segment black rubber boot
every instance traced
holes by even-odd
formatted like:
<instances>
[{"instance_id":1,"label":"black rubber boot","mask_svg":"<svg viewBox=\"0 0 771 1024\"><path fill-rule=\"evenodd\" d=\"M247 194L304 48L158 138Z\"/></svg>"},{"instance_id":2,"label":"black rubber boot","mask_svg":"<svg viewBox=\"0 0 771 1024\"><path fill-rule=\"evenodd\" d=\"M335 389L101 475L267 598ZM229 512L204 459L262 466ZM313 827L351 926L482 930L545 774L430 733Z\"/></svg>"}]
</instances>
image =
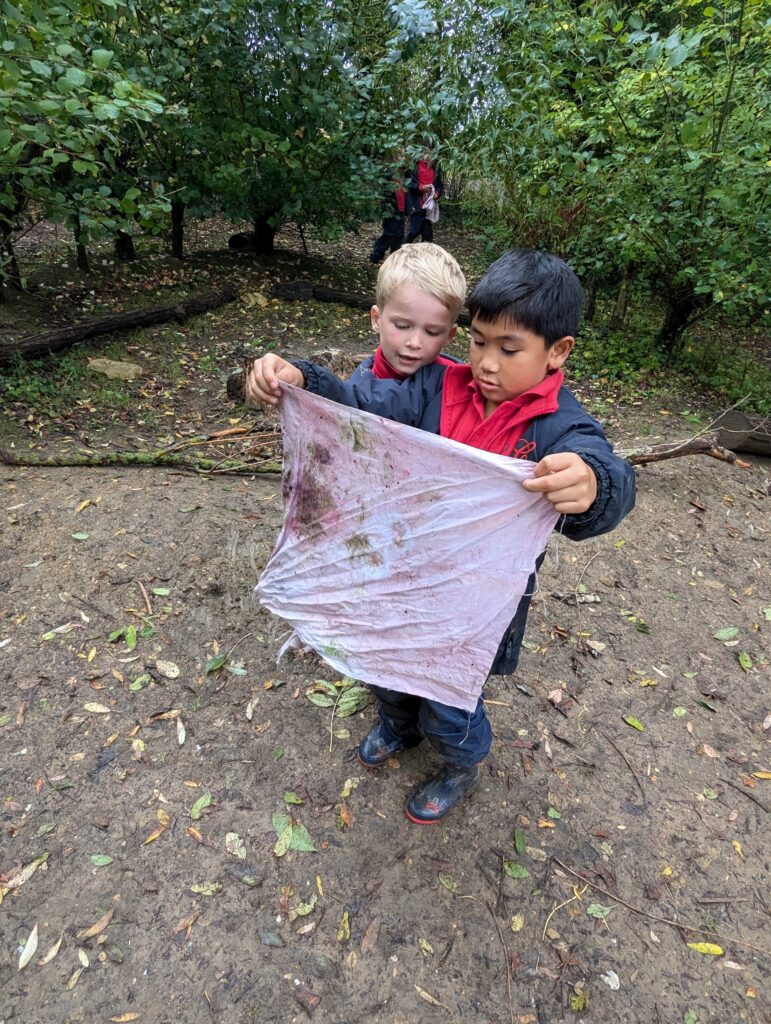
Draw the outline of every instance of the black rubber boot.
<instances>
[{"instance_id":1,"label":"black rubber boot","mask_svg":"<svg viewBox=\"0 0 771 1024\"><path fill-rule=\"evenodd\" d=\"M391 757L412 745L400 737L388 738L394 735L390 730L386 730L381 721L369 732L361 742L357 750L357 758L364 767L372 768L381 766L387 762Z\"/></svg>"},{"instance_id":2,"label":"black rubber boot","mask_svg":"<svg viewBox=\"0 0 771 1024\"><path fill-rule=\"evenodd\" d=\"M441 771L418 788L411 796L406 807L406 815L413 823L423 825L436 824L444 818L463 797L471 793L478 784L480 776L479 766L463 767L446 764Z\"/></svg>"}]
</instances>

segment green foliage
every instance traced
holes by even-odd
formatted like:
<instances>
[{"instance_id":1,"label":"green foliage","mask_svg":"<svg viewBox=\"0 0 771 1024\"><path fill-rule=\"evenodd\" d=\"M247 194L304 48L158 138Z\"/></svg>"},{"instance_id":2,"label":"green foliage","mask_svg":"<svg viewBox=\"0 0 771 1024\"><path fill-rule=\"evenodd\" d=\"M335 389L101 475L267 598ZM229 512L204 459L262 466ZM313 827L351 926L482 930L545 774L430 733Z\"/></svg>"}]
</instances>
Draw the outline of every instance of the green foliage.
<instances>
[{"instance_id":1,"label":"green foliage","mask_svg":"<svg viewBox=\"0 0 771 1024\"><path fill-rule=\"evenodd\" d=\"M130 125L138 131L162 110L162 99L129 77L109 41L118 21L117 0L84 4L63 0L58 3L19 1L14 5L4 2L0 33L0 100L3 112L0 137L0 239L3 243L29 203L54 220L65 221L79 214L83 230L104 226L113 231L140 208L142 193L135 183L117 192L104 182L117 161L119 133Z\"/></svg>"},{"instance_id":2,"label":"green foliage","mask_svg":"<svg viewBox=\"0 0 771 1024\"><path fill-rule=\"evenodd\" d=\"M770 292L767 258L770 225L767 202L769 128L767 51L770 29L761 0L721 5L675 0L647 9L644 17L634 5L613 10L595 3L532 3L510 0L479 23L500 40L499 54L470 79L486 99L462 141L455 165L482 179L467 201L495 223L506 244L540 245L569 257L580 274L608 280L632 261L664 300L665 313L658 339L670 354L677 351L683 331L713 305L720 305L730 317L747 316L764 307ZM459 63L456 74L468 74L468 66Z\"/></svg>"}]
</instances>

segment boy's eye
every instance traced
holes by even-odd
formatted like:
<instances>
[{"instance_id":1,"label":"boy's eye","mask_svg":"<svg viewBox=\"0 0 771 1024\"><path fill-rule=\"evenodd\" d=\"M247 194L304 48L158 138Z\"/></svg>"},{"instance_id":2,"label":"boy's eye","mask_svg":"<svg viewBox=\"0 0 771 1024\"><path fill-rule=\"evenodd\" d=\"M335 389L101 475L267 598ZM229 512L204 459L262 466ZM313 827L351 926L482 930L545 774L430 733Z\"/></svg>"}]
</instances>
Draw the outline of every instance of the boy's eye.
<instances>
[{"instance_id":1,"label":"boy's eye","mask_svg":"<svg viewBox=\"0 0 771 1024\"><path fill-rule=\"evenodd\" d=\"M501 351L503 355L509 356L516 355L519 350L515 350L504 348L502 348Z\"/></svg>"}]
</instances>

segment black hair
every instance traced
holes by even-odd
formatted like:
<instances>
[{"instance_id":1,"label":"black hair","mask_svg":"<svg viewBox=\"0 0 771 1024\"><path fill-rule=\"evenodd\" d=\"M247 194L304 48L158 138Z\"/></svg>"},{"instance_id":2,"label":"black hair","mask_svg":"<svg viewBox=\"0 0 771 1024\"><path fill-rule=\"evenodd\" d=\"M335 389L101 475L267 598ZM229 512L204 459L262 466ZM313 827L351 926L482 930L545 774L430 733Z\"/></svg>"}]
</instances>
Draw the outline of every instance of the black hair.
<instances>
[{"instance_id":1,"label":"black hair","mask_svg":"<svg viewBox=\"0 0 771 1024\"><path fill-rule=\"evenodd\" d=\"M516 249L506 253L494 262L472 290L467 300L467 305L472 321L476 318L493 324L504 318L543 337L548 349L562 337L576 335L580 323L583 304L583 290L575 273L558 257L540 250Z\"/></svg>"}]
</instances>

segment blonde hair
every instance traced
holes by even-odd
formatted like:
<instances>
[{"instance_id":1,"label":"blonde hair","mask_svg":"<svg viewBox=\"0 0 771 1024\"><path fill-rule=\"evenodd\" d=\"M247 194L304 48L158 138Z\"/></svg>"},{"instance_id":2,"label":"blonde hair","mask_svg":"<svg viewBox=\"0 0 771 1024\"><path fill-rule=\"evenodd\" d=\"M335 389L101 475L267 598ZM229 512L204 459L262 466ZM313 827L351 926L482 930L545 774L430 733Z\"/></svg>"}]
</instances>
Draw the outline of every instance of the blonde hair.
<instances>
[{"instance_id":1,"label":"blonde hair","mask_svg":"<svg viewBox=\"0 0 771 1024\"><path fill-rule=\"evenodd\" d=\"M445 250L436 244L423 242L404 245L386 259L379 270L376 288L376 303L381 312L397 288L406 284L423 290L437 299L452 313L454 321L457 317L466 297L466 280L458 262Z\"/></svg>"}]
</instances>

